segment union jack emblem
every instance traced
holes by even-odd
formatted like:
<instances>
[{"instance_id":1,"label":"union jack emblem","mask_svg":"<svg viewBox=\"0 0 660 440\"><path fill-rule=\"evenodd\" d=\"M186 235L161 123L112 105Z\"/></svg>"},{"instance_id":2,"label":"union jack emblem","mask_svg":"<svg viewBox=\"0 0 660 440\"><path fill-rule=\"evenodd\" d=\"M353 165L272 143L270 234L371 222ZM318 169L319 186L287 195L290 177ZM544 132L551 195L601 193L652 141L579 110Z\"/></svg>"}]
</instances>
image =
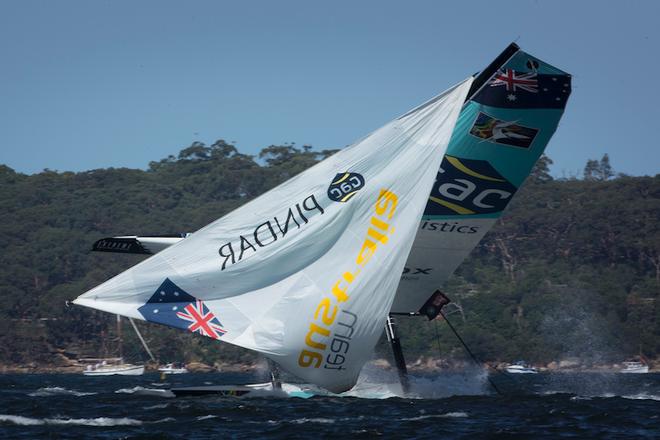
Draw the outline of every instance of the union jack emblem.
<instances>
[{"instance_id":1,"label":"union jack emblem","mask_svg":"<svg viewBox=\"0 0 660 440\"><path fill-rule=\"evenodd\" d=\"M180 311L176 313L177 317L190 322L187 329L191 332L197 332L205 336L215 339L219 339L226 332L221 326L221 324L212 312L210 312L206 306L201 300L197 299L195 302L191 303L184 307L184 311Z\"/></svg>"},{"instance_id":2,"label":"union jack emblem","mask_svg":"<svg viewBox=\"0 0 660 440\"><path fill-rule=\"evenodd\" d=\"M524 73L517 75L514 69L507 69L505 70L499 70L490 84L491 87L502 86L503 84L508 92L516 92L518 89L532 93L538 93L538 87L537 72L532 72Z\"/></svg>"}]
</instances>

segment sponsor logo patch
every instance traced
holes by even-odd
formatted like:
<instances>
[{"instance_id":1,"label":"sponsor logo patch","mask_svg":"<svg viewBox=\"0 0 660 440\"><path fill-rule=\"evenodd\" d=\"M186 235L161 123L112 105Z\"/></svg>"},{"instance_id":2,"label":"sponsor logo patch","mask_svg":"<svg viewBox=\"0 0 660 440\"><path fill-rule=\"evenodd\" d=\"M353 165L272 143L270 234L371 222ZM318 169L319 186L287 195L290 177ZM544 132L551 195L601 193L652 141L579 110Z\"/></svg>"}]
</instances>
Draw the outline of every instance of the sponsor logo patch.
<instances>
[{"instance_id":1,"label":"sponsor logo patch","mask_svg":"<svg viewBox=\"0 0 660 440\"><path fill-rule=\"evenodd\" d=\"M422 307L419 312L421 314L426 315L429 320L434 320L441 311L443 307L451 302L451 301L445 294L438 290L436 290L433 294Z\"/></svg>"},{"instance_id":2,"label":"sponsor logo patch","mask_svg":"<svg viewBox=\"0 0 660 440\"><path fill-rule=\"evenodd\" d=\"M443 160L423 215L467 215L496 213L502 211L511 199L517 188L500 175L487 161L464 159L446 155Z\"/></svg>"},{"instance_id":3,"label":"sponsor logo patch","mask_svg":"<svg viewBox=\"0 0 660 440\"><path fill-rule=\"evenodd\" d=\"M352 198L360 189L364 187L365 183L363 176L357 173L346 172L337 174L328 188L327 194L330 200L337 202L346 202Z\"/></svg>"},{"instance_id":4,"label":"sponsor logo patch","mask_svg":"<svg viewBox=\"0 0 660 440\"><path fill-rule=\"evenodd\" d=\"M325 211L313 194L293 206L289 207L286 212L282 212L240 235L235 239L222 245L218 251L221 261L221 271L236 264L255 253L260 249L274 243L279 239L284 239L288 232L301 229L317 215L323 215Z\"/></svg>"},{"instance_id":5,"label":"sponsor logo patch","mask_svg":"<svg viewBox=\"0 0 660 440\"><path fill-rule=\"evenodd\" d=\"M429 275L432 270L432 268L415 268L405 267L403 273L403 275Z\"/></svg>"},{"instance_id":6,"label":"sponsor logo patch","mask_svg":"<svg viewBox=\"0 0 660 440\"><path fill-rule=\"evenodd\" d=\"M530 147L539 131L538 129L527 127L517 124L513 121L505 121L494 118L480 111L469 133L473 136L486 141L516 147L527 149Z\"/></svg>"},{"instance_id":7,"label":"sponsor logo patch","mask_svg":"<svg viewBox=\"0 0 660 440\"><path fill-rule=\"evenodd\" d=\"M448 233L461 234L474 234L479 232L480 226L474 225L462 224L458 222L451 222L445 221L441 222L431 221L424 221L421 226L422 230L442 232Z\"/></svg>"}]
</instances>

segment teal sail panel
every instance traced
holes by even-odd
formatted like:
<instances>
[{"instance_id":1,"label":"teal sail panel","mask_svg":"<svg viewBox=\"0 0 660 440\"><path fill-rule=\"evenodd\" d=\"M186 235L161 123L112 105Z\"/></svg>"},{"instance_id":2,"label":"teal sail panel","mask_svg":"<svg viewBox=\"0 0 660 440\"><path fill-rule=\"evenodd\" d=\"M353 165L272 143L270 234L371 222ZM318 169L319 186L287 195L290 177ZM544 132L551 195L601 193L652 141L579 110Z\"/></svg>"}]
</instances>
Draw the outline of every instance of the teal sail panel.
<instances>
[{"instance_id":1,"label":"teal sail panel","mask_svg":"<svg viewBox=\"0 0 660 440\"><path fill-rule=\"evenodd\" d=\"M418 313L435 291L440 288L499 218L529 174L536 162L543 153L558 125L571 92L571 75L521 50L513 43L476 78L457 122L430 195L391 311L395 313Z\"/></svg>"}]
</instances>

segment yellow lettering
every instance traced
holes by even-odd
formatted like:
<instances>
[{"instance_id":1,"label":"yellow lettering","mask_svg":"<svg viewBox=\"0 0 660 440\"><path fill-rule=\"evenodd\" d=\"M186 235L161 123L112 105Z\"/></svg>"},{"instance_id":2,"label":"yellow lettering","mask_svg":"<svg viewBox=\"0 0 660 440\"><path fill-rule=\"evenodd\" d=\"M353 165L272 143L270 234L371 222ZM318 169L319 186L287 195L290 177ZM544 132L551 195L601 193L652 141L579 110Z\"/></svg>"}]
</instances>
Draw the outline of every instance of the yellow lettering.
<instances>
[{"instance_id":1,"label":"yellow lettering","mask_svg":"<svg viewBox=\"0 0 660 440\"><path fill-rule=\"evenodd\" d=\"M365 240L355 262L359 265L365 265L371 258L374 254L377 247L376 243L369 240Z\"/></svg>"},{"instance_id":2,"label":"yellow lettering","mask_svg":"<svg viewBox=\"0 0 660 440\"><path fill-rule=\"evenodd\" d=\"M389 228L389 224L375 217L372 217L370 221L371 221L371 224L386 232L387 232L388 228Z\"/></svg>"},{"instance_id":3,"label":"yellow lettering","mask_svg":"<svg viewBox=\"0 0 660 440\"><path fill-rule=\"evenodd\" d=\"M308 346L312 348L316 348L321 350L325 350L326 344L314 341L312 338L315 332L323 336L327 337L330 335L330 331L328 329L321 327L314 323L310 323L310 329L305 338L305 342Z\"/></svg>"},{"instance_id":4,"label":"yellow lettering","mask_svg":"<svg viewBox=\"0 0 660 440\"><path fill-rule=\"evenodd\" d=\"M327 315L330 309L331 303L329 298L324 298L319 304L315 312L314 316L315 320L319 318L319 314L323 308L324 310L321 320L322 318L323 323L329 326L334 322L337 311L337 306L333 306L333 310L331 315Z\"/></svg>"},{"instance_id":5,"label":"yellow lettering","mask_svg":"<svg viewBox=\"0 0 660 440\"><path fill-rule=\"evenodd\" d=\"M388 243L388 237L385 235L372 228L368 228L367 235L384 244Z\"/></svg>"},{"instance_id":6,"label":"yellow lettering","mask_svg":"<svg viewBox=\"0 0 660 440\"><path fill-rule=\"evenodd\" d=\"M349 287L361 273L362 267L368 263L376 252L379 243L386 244L389 239L388 234L394 233L394 229L385 220L372 216L364 241L355 261L358 266L354 271L343 272L340 279L332 286L331 292L337 304L345 302L350 298L347 292ZM311 322L305 338L305 343L308 347L319 351L304 349L299 353L298 366L305 368L310 367L319 368L323 362L327 344L318 340L330 337L331 333L330 329ZM391 219L395 212L398 204L398 197L389 190L382 189L377 200L374 208L377 215ZM332 297L325 297L319 303L314 313L314 321L320 321L329 328L334 322L338 312L338 305L333 305ZM345 357L338 353L334 344L338 340L333 340L332 350L335 354L334 362L326 357L326 364L337 365L344 362ZM346 354L349 348L348 343L344 343L346 347L340 344L339 346ZM357 320L357 315L350 314ZM345 287L340 287L344 281Z\"/></svg>"},{"instance_id":7,"label":"yellow lettering","mask_svg":"<svg viewBox=\"0 0 660 440\"><path fill-rule=\"evenodd\" d=\"M376 203L375 210L378 215L383 216L389 207L389 212L387 216L388 219L391 219L396 209L398 201L398 197L393 193L388 190L382 189ZM380 204L383 200L385 204Z\"/></svg>"},{"instance_id":8,"label":"yellow lettering","mask_svg":"<svg viewBox=\"0 0 660 440\"><path fill-rule=\"evenodd\" d=\"M351 272L345 272L343 273L343 277L348 283L352 283L355 277L354 276Z\"/></svg>"},{"instance_id":9,"label":"yellow lettering","mask_svg":"<svg viewBox=\"0 0 660 440\"><path fill-rule=\"evenodd\" d=\"M306 350L302 350L299 356L298 362L299 366L306 368L307 367L311 366L313 361L316 361L314 368L319 368L321 364L323 358L321 354L319 353Z\"/></svg>"},{"instance_id":10,"label":"yellow lettering","mask_svg":"<svg viewBox=\"0 0 660 440\"><path fill-rule=\"evenodd\" d=\"M338 303L341 303L346 301L350 298L349 297L346 293L346 289L341 289L339 286L341 280L336 282L332 289L332 293L335 297Z\"/></svg>"}]
</instances>

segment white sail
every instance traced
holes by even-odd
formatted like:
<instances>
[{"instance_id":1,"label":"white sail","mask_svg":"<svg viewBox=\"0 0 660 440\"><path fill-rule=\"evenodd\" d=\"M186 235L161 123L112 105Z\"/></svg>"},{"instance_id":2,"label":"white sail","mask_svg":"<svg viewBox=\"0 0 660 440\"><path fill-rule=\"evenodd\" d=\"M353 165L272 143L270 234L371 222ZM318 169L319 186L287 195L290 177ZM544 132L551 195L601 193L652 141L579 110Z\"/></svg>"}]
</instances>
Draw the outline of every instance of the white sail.
<instances>
[{"instance_id":1,"label":"white sail","mask_svg":"<svg viewBox=\"0 0 660 440\"><path fill-rule=\"evenodd\" d=\"M297 376L335 392L350 389L380 336L434 180L471 82L469 78L426 104L389 123L365 138L139 264L75 299L76 304L185 329L263 353Z\"/></svg>"}]
</instances>

